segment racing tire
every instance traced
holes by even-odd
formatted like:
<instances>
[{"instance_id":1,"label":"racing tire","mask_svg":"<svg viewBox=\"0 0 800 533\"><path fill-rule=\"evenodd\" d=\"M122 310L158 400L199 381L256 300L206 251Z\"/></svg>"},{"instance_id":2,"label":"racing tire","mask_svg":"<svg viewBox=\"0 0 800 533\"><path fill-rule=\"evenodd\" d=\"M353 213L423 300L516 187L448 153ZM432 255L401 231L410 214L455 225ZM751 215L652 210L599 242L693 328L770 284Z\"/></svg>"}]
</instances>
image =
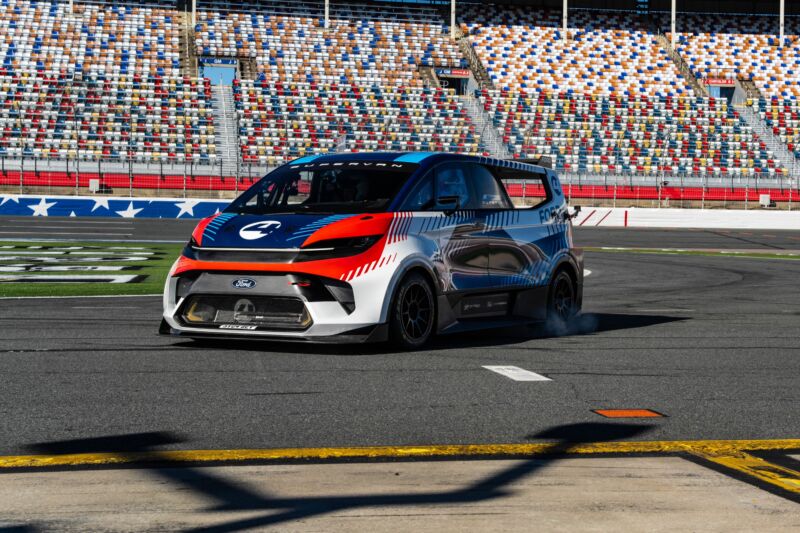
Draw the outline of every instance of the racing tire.
<instances>
[{"instance_id":1,"label":"racing tire","mask_svg":"<svg viewBox=\"0 0 800 533\"><path fill-rule=\"evenodd\" d=\"M416 350L425 345L433 333L435 322L435 297L429 281L421 274L413 271L402 280L396 290L392 305L389 323L389 334L390 342L395 345L407 350Z\"/></svg>"},{"instance_id":2,"label":"racing tire","mask_svg":"<svg viewBox=\"0 0 800 533\"><path fill-rule=\"evenodd\" d=\"M578 312L577 301L577 294L574 282L566 271L561 270L554 277L550 284L547 314L547 319L549 324L560 329L565 328L575 316Z\"/></svg>"}]
</instances>

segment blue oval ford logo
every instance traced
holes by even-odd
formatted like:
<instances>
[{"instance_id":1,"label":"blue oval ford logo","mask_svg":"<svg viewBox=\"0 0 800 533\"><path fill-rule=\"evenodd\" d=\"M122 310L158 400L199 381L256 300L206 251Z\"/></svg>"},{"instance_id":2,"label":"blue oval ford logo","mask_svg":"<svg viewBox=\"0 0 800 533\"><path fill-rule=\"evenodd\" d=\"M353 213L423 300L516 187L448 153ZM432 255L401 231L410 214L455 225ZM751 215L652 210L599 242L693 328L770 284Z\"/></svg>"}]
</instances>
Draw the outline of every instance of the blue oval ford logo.
<instances>
[{"instance_id":1,"label":"blue oval ford logo","mask_svg":"<svg viewBox=\"0 0 800 533\"><path fill-rule=\"evenodd\" d=\"M232 281L232 286L237 289L250 289L256 286L257 284L256 280L249 278L240 278Z\"/></svg>"}]
</instances>

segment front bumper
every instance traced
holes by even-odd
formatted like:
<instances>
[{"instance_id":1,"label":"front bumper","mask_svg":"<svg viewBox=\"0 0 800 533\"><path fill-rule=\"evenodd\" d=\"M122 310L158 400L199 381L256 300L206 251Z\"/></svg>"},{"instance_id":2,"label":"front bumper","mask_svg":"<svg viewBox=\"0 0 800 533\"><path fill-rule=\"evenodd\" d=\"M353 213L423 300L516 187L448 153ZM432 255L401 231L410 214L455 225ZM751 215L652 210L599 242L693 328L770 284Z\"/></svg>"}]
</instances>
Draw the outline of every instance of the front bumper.
<instances>
[{"instance_id":1,"label":"front bumper","mask_svg":"<svg viewBox=\"0 0 800 533\"><path fill-rule=\"evenodd\" d=\"M367 297L343 281L299 274L207 271L209 272L190 272L168 278L164 294L164 312L160 333L193 338L261 338L285 341L326 342L359 342L385 340L385 328L381 328L380 314L381 298ZM248 288L237 287L237 281L246 278L254 283Z\"/></svg>"}]
</instances>

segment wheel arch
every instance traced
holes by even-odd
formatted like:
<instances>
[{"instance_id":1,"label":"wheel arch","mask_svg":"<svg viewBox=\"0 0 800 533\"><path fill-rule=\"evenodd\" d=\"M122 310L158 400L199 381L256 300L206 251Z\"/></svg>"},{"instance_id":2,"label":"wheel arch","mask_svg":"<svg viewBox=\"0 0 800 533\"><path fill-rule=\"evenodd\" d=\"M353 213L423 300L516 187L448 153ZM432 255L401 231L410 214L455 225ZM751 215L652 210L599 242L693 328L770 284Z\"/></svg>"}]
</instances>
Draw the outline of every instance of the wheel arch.
<instances>
[{"instance_id":1,"label":"wheel arch","mask_svg":"<svg viewBox=\"0 0 800 533\"><path fill-rule=\"evenodd\" d=\"M566 272L573 282L573 287L575 291L576 305L579 310L582 306L583 294L583 275L582 266L575 257L568 254L560 258L553 269L548 283L547 296L548 305L552 296L553 287L552 284L553 279L561 272Z\"/></svg>"},{"instance_id":2,"label":"wheel arch","mask_svg":"<svg viewBox=\"0 0 800 533\"><path fill-rule=\"evenodd\" d=\"M434 297L434 303L436 304L437 298L441 293L441 289L437 281L436 272L434 266L420 256L408 258L395 272L387 288L386 296L383 302L380 319L382 323L388 322L389 316L389 311L394 300L397 288L401 281L408 275L413 272L420 272L430 284Z\"/></svg>"}]
</instances>

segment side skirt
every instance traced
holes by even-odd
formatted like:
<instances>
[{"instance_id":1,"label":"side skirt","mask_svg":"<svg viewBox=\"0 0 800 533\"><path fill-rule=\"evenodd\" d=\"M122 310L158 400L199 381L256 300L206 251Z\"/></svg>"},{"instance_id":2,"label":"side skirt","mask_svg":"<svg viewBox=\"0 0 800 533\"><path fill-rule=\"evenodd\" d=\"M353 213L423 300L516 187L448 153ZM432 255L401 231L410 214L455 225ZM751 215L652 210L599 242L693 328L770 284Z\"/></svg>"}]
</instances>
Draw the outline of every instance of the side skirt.
<instances>
[{"instance_id":1,"label":"side skirt","mask_svg":"<svg viewBox=\"0 0 800 533\"><path fill-rule=\"evenodd\" d=\"M452 332L510 326L546 320L547 313L548 286L540 287L502 291L479 291L439 295L437 299L437 332L445 334Z\"/></svg>"}]
</instances>

